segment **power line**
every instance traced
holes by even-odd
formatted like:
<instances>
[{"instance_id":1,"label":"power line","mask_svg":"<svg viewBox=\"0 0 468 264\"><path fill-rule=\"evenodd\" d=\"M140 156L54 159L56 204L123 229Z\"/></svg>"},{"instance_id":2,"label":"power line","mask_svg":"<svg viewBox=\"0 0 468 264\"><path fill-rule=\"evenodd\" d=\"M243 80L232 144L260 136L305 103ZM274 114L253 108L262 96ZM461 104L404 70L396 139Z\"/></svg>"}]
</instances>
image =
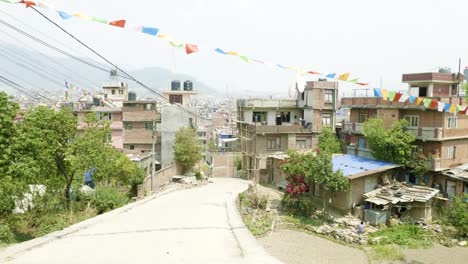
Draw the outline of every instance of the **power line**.
<instances>
[{"instance_id":1,"label":"power line","mask_svg":"<svg viewBox=\"0 0 468 264\"><path fill-rule=\"evenodd\" d=\"M26 88L11 80L1 75L0 76L0 81L12 88L22 92L23 93L36 100L38 100L38 98L30 94L30 93L24 90L28 90ZM52 100L40 94L33 91L31 91L33 94L51 102L53 102Z\"/></svg>"},{"instance_id":2,"label":"power line","mask_svg":"<svg viewBox=\"0 0 468 264\"><path fill-rule=\"evenodd\" d=\"M110 61L102 55L86 44L69 32L38 10L33 6L30 6L30 7L45 19L54 25L69 36L85 47L93 53L102 59L110 65L124 74L129 78L141 86L165 100L169 102L170 102L168 98L141 82L125 71ZM201 118L202 119L208 119L204 117L203 117L196 113L179 105L175 105L179 108L188 113Z\"/></svg>"},{"instance_id":3,"label":"power line","mask_svg":"<svg viewBox=\"0 0 468 264\"><path fill-rule=\"evenodd\" d=\"M109 70L99 66L93 64L83 59L73 55L65 51L37 38L37 37L33 36L26 32L0 19L0 23L10 28L39 43L62 54L73 59L92 67L98 69L107 73L109 72Z\"/></svg>"}]
</instances>

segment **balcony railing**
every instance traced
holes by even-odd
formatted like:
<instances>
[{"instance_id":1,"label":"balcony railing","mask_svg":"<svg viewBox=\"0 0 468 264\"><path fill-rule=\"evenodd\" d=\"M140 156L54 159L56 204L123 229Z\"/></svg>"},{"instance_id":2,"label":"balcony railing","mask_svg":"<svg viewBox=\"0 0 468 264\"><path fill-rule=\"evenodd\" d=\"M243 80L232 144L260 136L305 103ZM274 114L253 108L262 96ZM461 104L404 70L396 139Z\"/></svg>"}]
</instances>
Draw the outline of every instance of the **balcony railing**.
<instances>
[{"instance_id":1,"label":"balcony railing","mask_svg":"<svg viewBox=\"0 0 468 264\"><path fill-rule=\"evenodd\" d=\"M443 128L439 127L407 127L406 130L407 131L412 134L417 138L415 139L426 140L439 140L444 138Z\"/></svg>"},{"instance_id":2,"label":"balcony railing","mask_svg":"<svg viewBox=\"0 0 468 264\"><path fill-rule=\"evenodd\" d=\"M258 126L253 125L249 125L249 128L257 133L312 133L312 129L310 128L304 128L303 126L299 125L256 125Z\"/></svg>"},{"instance_id":3,"label":"balcony railing","mask_svg":"<svg viewBox=\"0 0 468 264\"><path fill-rule=\"evenodd\" d=\"M350 133L361 134L362 132L363 123L348 122L344 122L343 131L344 132Z\"/></svg>"}]
</instances>

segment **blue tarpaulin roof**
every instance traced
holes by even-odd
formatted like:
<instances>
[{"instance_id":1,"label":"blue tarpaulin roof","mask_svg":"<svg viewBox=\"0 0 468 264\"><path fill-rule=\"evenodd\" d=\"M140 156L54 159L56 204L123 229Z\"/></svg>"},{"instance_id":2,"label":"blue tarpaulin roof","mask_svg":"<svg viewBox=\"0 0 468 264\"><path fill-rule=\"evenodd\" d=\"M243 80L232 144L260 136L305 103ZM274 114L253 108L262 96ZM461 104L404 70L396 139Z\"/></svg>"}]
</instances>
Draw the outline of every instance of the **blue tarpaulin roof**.
<instances>
[{"instance_id":1,"label":"blue tarpaulin roof","mask_svg":"<svg viewBox=\"0 0 468 264\"><path fill-rule=\"evenodd\" d=\"M366 172L370 174L372 171L376 171L381 170L386 168L388 169L392 168L399 167L399 165L387 162L375 160L354 155L345 154L345 155L336 156L332 158L333 167L334 171L340 170L343 172L344 176L349 177L358 174L364 173Z\"/></svg>"}]
</instances>

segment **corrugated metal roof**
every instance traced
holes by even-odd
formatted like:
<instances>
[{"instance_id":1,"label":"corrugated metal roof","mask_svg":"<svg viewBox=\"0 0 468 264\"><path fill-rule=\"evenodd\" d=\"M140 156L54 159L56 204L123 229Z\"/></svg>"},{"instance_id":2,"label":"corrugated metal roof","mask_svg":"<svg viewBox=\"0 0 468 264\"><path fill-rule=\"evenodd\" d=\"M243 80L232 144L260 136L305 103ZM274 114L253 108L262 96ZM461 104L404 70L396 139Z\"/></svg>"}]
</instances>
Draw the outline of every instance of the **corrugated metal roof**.
<instances>
[{"instance_id":1,"label":"corrugated metal roof","mask_svg":"<svg viewBox=\"0 0 468 264\"><path fill-rule=\"evenodd\" d=\"M346 155L334 156L332 159L333 167L334 171L341 170L346 177L355 178L349 176L354 176L358 174L362 174L361 176L388 169L399 167L400 166L393 163L375 160L354 155L344 154Z\"/></svg>"}]
</instances>

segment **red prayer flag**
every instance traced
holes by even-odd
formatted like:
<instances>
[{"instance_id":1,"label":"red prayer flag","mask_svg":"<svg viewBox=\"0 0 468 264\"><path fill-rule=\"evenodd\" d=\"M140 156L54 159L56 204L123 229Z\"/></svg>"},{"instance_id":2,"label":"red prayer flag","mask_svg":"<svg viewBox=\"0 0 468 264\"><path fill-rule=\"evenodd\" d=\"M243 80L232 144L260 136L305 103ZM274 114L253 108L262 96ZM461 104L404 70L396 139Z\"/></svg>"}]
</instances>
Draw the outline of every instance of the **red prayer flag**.
<instances>
[{"instance_id":1,"label":"red prayer flag","mask_svg":"<svg viewBox=\"0 0 468 264\"><path fill-rule=\"evenodd\" d=\"M30 7L31 6L36 6L36 3L32 1L22 1L19 3L21 3L25 4L26 8Z\"/></svg>"},{"instance_id":2,"label":"red prayer flag","mask_svg":"<svg viewBox=\"0 0 468 264\"><path fill-rule=\"evenodd\" d=\"M356 83L356 84L363 86L365 86L369 85L369 83L365 83L360 82Z\"/></svg>"},{"instance_id":3,"label":"red prayer flag","mask_svg":"<svg viewBox=\"0 0 468 264\"><path fill-rule=\"evenodd\" d=\"M126 23L126 20L115 20L117 21L113 21L109 22L109 26L110 25L118 27L124 28Z\"/></svg>"},{"instance_id":4,"label":"red prayer flag","mask_svg":"<svg viewBox=\"0 0 468 264\"><path fill-rule=\"evenodd\" d=\"M190 54L198 51L199 50L197 45L191 44L186 44L186 54Z\"/></svg>"},{"instance_id":5,"label":"red prayer flag","mask_svg":"<svg viewBox=\"0 0 468 264\"><path fill-rule=\"evenodd\" d=\"M396 92L396 94L393 101L395 102L399 101L403 94L398 92L397 94Z\"/></svg>"},{"instance_id":6,"label":"red prayer flag","mask_svg":"<svg viewBox=\"0 0 468 264\"><path fill-rule=\"evenodd\" d=\"M318 72L312 71L308 71L309 74L321 74Z\"/></svg>"},{"instance_id":7,"label":"red prayer flag","mask_svg":"<svg viewBox=\"0 0 468 264\"><path fill-rule=\"evenodd\" d=\"M429 106L429 108L437 109L438 107L438 102L435 100L431 100L431 102Z\"/></svg>"}]
</instances>

